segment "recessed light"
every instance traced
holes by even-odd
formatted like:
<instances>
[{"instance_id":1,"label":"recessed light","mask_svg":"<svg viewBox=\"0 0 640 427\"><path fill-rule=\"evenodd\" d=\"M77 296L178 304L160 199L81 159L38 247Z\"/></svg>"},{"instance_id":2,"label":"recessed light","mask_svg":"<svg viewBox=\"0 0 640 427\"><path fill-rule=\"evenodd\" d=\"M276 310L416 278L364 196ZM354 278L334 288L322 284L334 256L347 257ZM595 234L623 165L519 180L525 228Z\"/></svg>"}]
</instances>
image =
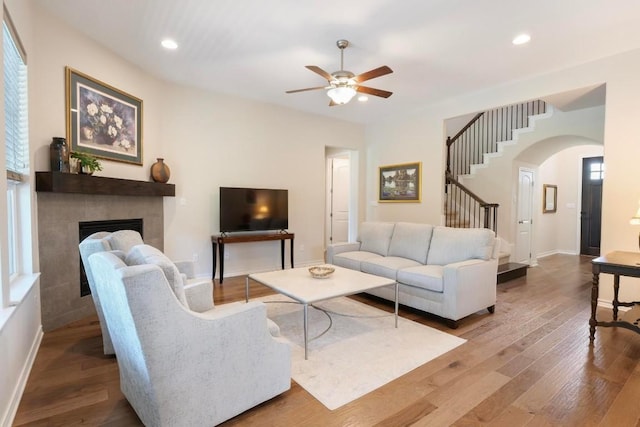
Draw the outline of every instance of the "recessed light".
<instances>
[{"instance_id":1,"label":"recessed light","mask_svg":"<svg viewBox=\"0 0 640 427\"><path fill-rule=\"evenodd\" d=\"M368 101L368 97L364 95L360 95L357 99L359 100L357 101L364 102Z\"/></svg>"},{"instance_id":2,"label":"recessed light","mask_svg":"<svg viewBox=\"0 0 640 427\"><path fill-rule=\"evenodd\" d=\"M163 41L162 39L161 45L165 48L170 50L174 50L177 49L178 45L174 40L170 39L164 39Z\"/></svg>"},{"instance_id":3,"label":"recessed light","mask_svg":"<svg viewBox=\"0 0 640 427\"><path fill-rule=\"evenodd\" d=\"M525 44L529 42L531 38L528 34L520 34L513 39L512 42L515 45L520 45Z\"/></svg>"}]
</instances>

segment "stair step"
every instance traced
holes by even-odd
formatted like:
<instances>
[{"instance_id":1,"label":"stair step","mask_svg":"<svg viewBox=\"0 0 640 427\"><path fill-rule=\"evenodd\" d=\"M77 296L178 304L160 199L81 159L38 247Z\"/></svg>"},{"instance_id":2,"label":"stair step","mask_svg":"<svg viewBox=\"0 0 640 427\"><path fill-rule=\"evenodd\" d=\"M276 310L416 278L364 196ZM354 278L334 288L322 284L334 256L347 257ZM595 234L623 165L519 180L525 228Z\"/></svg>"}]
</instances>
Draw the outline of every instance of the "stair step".
<instances>
[{"instance_id":1,"label":"stair step","mask_svg":"<svg viewBox=\"0 0 640 427\"><path fill-rule=\"evenodd\" d=\"M527 272L528 264L523 264L510 262L498 266L497 283L503 283L510 280L520 277L526 276Z\"/></svg>"}]
</instances>

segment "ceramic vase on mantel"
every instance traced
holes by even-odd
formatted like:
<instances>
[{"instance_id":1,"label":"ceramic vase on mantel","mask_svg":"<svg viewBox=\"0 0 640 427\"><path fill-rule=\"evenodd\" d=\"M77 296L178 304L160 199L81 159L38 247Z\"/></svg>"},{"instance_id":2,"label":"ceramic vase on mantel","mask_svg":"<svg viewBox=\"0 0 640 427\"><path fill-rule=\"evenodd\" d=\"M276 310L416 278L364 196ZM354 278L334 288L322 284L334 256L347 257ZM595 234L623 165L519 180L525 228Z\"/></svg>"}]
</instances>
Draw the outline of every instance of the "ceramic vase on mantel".
<instances>
[{"instance_id":1,"label":"ceramic vase on mantel","mask_svg":"<svg viewBox=\"0 0 640 427\"><path fill-rule=\"evenodd\" d=\"M164 162L164 158L157 158L157 161L151 166L150 171L151 177L154 182L167 183L170 177L170 169Z\"/></svg>"},{"instance_id":2,"label":"ceramic vase on mantel","mask_svg":"<svg viewBox=\"0 0 640 427\"><path fill-rule=\"evenodd\" d=\"M57 172L61 172L70 173L69 152L67 143L65 138L61 137L53 137L50 146L50 163L51 171Z\"/></svg>"}]
</instances>

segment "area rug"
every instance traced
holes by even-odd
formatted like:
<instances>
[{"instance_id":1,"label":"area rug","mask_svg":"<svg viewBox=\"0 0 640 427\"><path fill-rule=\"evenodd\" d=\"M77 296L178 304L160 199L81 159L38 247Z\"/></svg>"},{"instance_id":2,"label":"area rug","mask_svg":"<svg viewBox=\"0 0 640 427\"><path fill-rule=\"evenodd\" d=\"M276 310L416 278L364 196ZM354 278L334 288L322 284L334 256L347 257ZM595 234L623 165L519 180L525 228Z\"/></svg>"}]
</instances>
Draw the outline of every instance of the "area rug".
<instances>
[{"instance_id":1,"label":"area rug","mask_svg":"<svg viewBox=\"0 0 640 427\"><path fill-rule=\"evenodd\" d=\"M273 295L259 299L266 302L268 315L280 328L282 336L292 343L292 376L295 381L328 408L334 410L372 391L462 344L465 340L400 317L398 327L394 328L394 315L345 297L322 302L315 305L328 313L309 307L309 331L308 360L304 360L303 307L280 295Z\"/></svg>"}]
</instances>

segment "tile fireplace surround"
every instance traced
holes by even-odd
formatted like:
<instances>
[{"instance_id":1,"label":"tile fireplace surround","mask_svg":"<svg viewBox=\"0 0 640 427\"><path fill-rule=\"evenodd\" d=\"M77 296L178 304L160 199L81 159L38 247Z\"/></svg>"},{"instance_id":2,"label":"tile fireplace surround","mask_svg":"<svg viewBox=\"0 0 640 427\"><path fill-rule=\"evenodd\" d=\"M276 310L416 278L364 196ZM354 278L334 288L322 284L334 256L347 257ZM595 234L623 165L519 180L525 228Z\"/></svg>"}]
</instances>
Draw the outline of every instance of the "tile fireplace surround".
<instances>
[{"instance_id":1,"label":"tile fireplace surround","mask_svg":"<svg viewBox=\"0 0 640 427\"><path fill-rule=\"evenodd\" d=\"M37 207L42 320L43 330L46 332L93 314L95 310L91 296L80 297L79 258L79 222L137 218L142 218L145 242L162 250L164 238L163 196L175 196L175 187L171 184L165 184L49 172L36 172Z\"/></svg>"}]
</instances>

